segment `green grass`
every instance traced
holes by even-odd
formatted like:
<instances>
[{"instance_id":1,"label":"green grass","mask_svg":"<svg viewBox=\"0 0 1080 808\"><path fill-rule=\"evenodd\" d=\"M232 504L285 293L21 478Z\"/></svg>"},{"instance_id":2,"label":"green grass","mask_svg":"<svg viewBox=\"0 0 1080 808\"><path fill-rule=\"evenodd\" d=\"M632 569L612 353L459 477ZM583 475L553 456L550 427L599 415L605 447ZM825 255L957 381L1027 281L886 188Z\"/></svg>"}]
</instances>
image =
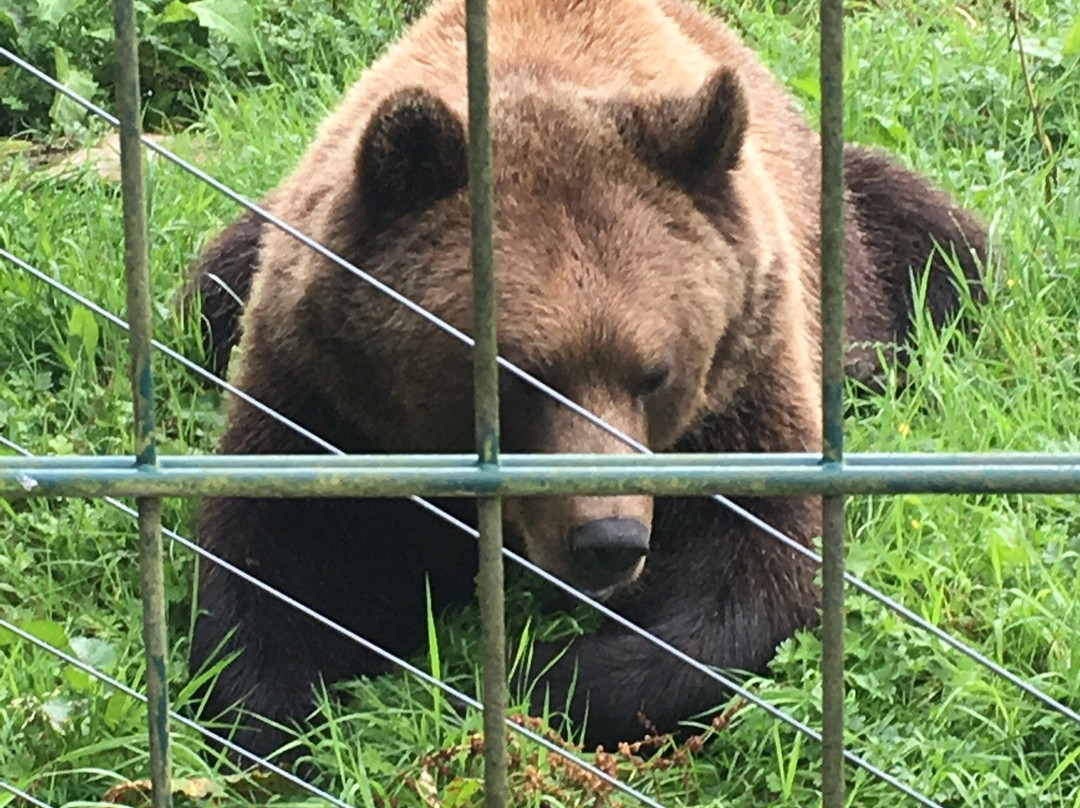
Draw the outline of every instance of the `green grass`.
<instances>
[{"instance_id":1,"label":"green grass","mask_svg":"<svg viewBox=\"0 0 1080 808\"><path fill-rule=\"evenodd\" d=\"M848 420L850 451L1077 451L1080 398L1080 75L1076 56L1061 53L1080 11L1075 0L1033 0L1024 7L1024 43L1054 160L1042 155L1007 16L996 4L853 3L847 18L848 137L892 149L990 220L1007 269L972 338L920 328L910 387L863 400ZM860 497L849 503L851 571L1064 702L1080 706L1080 500L1064 496ZM847 638L848 732L852 749L948 806L1080 806L1080 730L862 596L849 593ZM0 502L0 616L26 626L136 685L143 667L135 535L131 519L102 501ZM0 432L35 453L122 452L129 447L131 409L123 335L87 318L69 301L5 262L0 275ZM0 636L0 773L52 805L98 802L110 787L148 776L144 710L29 645ZM324 705L329 722L310 736L322 785L354 804L420 806L432 786L445 806L474 805L479 766L468 746L480 723L402 674L346 685L346 706ZM272 187L304 149L319 118L386 39L385 32L351 49L354 62L309 46L315 65L301 91L285 74L257 87L213 86L196 125L175 137L176 151L253 198ZM0 162L0 244L117 313L124 309L119 189L91 171L48 177L34 154L21 153ZM632 783L671 806L817 805L819 748L746 706L701 750L685 750L644 763L614 762ZM171 306L186 267L206 237L236 214L236 206L171 166L155 160L148 175L156 332L163 341L195 357L199 340ZM774 2L721 5L816 117L816 13L812 2ZM210 452L221 427L220 396L202 389L185 371L159 357L156 367L164 453ZM752 681L751 689L814 726L820 723L820 641L807 632L783 645L769 678ZM515 793L520 804L595 805L597 791L530 746L519 745ZM436 650L416 662L469 692L476 686L477 611L469 608L434 627ZM193 566L189 553L170 544L167 571L172 694L184 704ZM213 779L238 805L254 799L251 780L225 781L233 770L208 763L199 737L182 728L175 733L175 776ZM855 772L849 776L850 805L887 807L906 803L886 786ZM514 643L543 592L512 573ZM592 619L578 612L532 625L545 635L572 633ZM190 536L191 503L167 501L164 523ZM546 798L524 779L527 764L539 768ZM271 784L283 804L317 802Z\"/></svg>"}]
</instances>

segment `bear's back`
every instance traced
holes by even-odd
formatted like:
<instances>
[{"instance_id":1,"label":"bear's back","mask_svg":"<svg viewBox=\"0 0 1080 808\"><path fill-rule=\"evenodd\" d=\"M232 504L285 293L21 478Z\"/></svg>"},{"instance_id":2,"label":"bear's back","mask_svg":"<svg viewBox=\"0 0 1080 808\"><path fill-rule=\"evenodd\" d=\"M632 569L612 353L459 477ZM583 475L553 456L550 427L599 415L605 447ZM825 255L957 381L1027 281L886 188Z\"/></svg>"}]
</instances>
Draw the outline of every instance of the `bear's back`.
<instances>
[{"instance_id":1,"label":"bear's back","mask_svg":"<svg viewBox=\"0 0 1080 808\"><path fill-rule=\"evenodd\" d=\"M692 94L717 66L717 53L710 53L653 0L492 0L489 5L489 58L493 96L520 94L522 82L556 92L571 92L600 98ZM323 167L333 160L351 160L367 119L381 101L399 89L421 87L437 96L463 120L467 119L466 50L464 0L440 0L350 88L342 102L320 128L310 150L287 183L302 187L304 177L326 178ZM714 27L717 35L726 39L733 65L755 57L717 22L699 15Z\"/></svg>"},{"instance_id":2,"label":"bear's back","mask_svg":"<svg viewBox=\"0 0 1080 808\"><path fill-rule=\"evenodd\" d=\"M805 289L810 309L816 297L817 138L792 106L787 95L756 56L722 23L681 0L491 0L489 7L489 47L493 104L529 93L556 98L643 100L692 96L721 66L735 69L746 88L751 110L746 140L734 178L748 215L758 220L749 230L767 235L771 243L758 248L792 268L794 284ZM384 100L398 90L420 87L440 98L462 121L467 119L466 50L464 0L440 0L352 86L335 111L324 121L311 147L291 175L273 193L267 203L274 213L334 250L338 212L355 182L357 147L372 114ZM328 267L327 262L287 235L267 229L262 266L279 275L271 284L278 310L286 310L299 301L318 267ZM251 300L257 301L267 278L256 279Z\"/></svg>"}]
</instances>

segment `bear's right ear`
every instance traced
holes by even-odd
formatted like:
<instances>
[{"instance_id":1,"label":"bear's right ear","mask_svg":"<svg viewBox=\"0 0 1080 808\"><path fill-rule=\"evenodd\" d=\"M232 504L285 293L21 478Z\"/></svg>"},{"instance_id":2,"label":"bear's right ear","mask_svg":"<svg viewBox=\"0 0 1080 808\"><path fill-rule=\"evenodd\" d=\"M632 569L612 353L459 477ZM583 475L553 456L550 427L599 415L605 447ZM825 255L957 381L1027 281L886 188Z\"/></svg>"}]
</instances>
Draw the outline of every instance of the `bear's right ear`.
<instances>
[{"instance_id":1,"label":"bear's right ear","mask_svg":"<svg viewBox=\"0 0 1080 808\"><path fill-rule=\"evenodd\" d=\"M616 126L624 142L644 163L692 192L702 189L709 183L737 166L749 120L748 103L740 80L732 69L720 69L692 96L659 99L651 103L629 102L615 107Z\"/></svg>"},{"instance_id":2,"label":"bear's right ear","mask_svg":"<svg viewBox=\"0 0 1080 808\"><path fill-rule=\"evenodd\" d=\"M396 92L385 100L374 113L364 134L357 153L359 190L363 201L364 216L369 226L378 231L400 217L431 205L468 184L468 170L465 132L461 121L441 100L422 89L414 88Z\"/></svg>"}]
</instances>

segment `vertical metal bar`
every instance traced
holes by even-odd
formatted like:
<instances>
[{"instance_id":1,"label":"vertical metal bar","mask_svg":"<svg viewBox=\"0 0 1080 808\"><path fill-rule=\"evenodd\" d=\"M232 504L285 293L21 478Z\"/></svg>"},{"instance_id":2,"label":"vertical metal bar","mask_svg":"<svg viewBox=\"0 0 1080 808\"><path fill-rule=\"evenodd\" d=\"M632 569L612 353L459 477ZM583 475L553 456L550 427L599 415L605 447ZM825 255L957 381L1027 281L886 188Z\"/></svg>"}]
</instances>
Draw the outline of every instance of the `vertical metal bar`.
<instances>
[{"instance_id":1,"label":"vertical metal bar","mask_svg":"<svg viewBox=\"0 0 1080 808\"><path fill-rule=\"evenodd\" d=\"M843 0L821 0L820 21L820 58L822 159L821 220L821 282L823 445L823 459L826 464L843 463L844 416L845 236L844 208L843 21ZM823 498L823 684L822 705L823 717L822 808L842 808L845 801L844 760L844 541L845 537L844 496Z\"/></svg>"},{"instance_id":2,"label":"vertical metal bar","mask_svg":"<svg viewBox=\"0 0 1080 808\"><path fill-rule=\"evenodd\" d=\"M843 463L844 418L845 244L843 155L844 145L843 83L843 0L821 0L821 113L822 145L821 246L823 455L826 463ZM844 496L823 499L823 723L822 808L842 808L845 802L844 759L844 545L845 537Z\"/></svg>"},{"instance_id":3,"label":"vertical metal bar","mask_svg":"<svg viewBox=\"0 0 1080 808\"><path fill-rule=\"evenodd\" d=\"M129 331L130 372L134 401L134 441L137 465L153 467L157 464L151 346L152 337L149 270L140 131L140 97L136 26L133 0L114 0L117 78L116 101L120 125L121 171L125 241L125 261ZM167 650L160 498L141 498L137 500L140 544L140 570L143 613L143 635L147 658L146 678L147 682L152 800L153 808L171 808L169 727L168 723Z\"/></svg>"},{"instance_id":4,"label":"vertical metal bar","mask_svg":"<svg viewBox=\"0 0 1080 808\"><path fill-rule=\"evenodd\" d=\"M493 237L493 189L492 142L489 113L488 20L486 0L467 0L467 39L469 131L469 185L474 303L474 378L476 445L480 465L497 465L499 461L499 410L497 348L497 323ZM508 802L507 779L507 756L504 721L506 702L502 504L499 498L478 499L479 553L478 587L481 612L482 669L485 742L485 808L505 808Z\"/></svg>"}]
</instances>

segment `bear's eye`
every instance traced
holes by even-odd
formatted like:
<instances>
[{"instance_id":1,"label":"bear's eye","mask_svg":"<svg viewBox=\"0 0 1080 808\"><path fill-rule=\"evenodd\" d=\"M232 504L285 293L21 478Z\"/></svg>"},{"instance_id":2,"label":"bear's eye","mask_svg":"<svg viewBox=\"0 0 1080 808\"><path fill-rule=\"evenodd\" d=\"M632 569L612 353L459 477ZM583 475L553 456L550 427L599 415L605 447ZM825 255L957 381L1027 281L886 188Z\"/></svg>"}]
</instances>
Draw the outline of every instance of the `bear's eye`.
<instances>
[{"instance_id":1,"label":"bear's eye","mask_svg":"<svg viewBox=\"0 0 1080 808\"><path fill-rule=\"evenodd\" d=\"M650 369L638 382L634 388L635 395L640 398L646 397L657 392L669 382L671 371L669 364L663 364Z\"/></svg>"}]
</instances>

